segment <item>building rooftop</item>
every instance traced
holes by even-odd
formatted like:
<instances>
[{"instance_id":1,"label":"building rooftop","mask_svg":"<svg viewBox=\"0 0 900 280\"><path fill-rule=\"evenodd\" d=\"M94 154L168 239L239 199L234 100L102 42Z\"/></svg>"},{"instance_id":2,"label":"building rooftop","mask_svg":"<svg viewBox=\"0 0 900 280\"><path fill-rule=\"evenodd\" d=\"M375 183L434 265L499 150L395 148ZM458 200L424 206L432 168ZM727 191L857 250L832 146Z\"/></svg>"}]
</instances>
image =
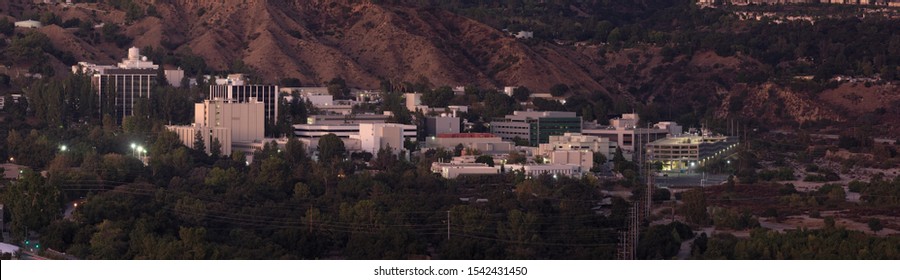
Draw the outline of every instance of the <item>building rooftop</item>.
<instances>
[{"instance_id":1,"label":"building rooftop","mask_svg":"<svg viewBox=\"0 0 900 280\"><path fill-rule=\"evenodd\" d=\"M4 164L0 164L0 168L1 167L4 169L3 178L6 179L10 180L18 178L20 171L28 168L27 166L19 165L11 163L2 163Z\"/></svg>"},{"instance_id":2,"label":"building rooftop","mask_svg":"<svg viewBox=\"0 0 900 280\"><path fill-rule=\"evenodd\" d=\"M493 134L489 133L441 133L436 136L439 138L491 138L498 137Z\"/></svg>"},{"instance_id":3,"label":"building rooftop","mask_svg":"<svg viewBox=\"0 0 900 280\"><path fill-rule=\"evenodd\" d=\"M658 140L651 143L648 145L694 145L704 143L711 143L715 142L728 141L730 137L722 136L709 136L689 135L684 136L674 137L669 137Z\"/></svg>"},{"instance_id":4,"label":"building rooftop","mask_svg":"<svg viewBox=\"0 0 900 280\"><path fill-rule=\"evenodd\" d=\"M506 118L513 119L536 118L573 118L577 117L576 112L552 111L514 111L512 115L507 115Z\"/></svg>"}]
</instances>

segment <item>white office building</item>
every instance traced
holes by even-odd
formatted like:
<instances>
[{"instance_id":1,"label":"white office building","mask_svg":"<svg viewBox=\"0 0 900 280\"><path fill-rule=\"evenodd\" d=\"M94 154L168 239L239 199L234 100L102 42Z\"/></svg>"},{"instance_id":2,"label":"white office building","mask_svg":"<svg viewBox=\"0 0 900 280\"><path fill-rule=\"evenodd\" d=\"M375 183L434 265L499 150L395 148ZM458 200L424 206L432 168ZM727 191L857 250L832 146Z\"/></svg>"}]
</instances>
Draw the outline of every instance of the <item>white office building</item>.
<instances>
[{"instance_id":1,"label":"white office building","mask_svg":"<svg viewBox=\"0 0 900 280\"><path fill-rule=\"evenodd\" d=\"M205 100L204 102L195 104L195 123L189 126L166 126L169 130L177 133L184 144L192 149L195 141L196 133L200 133L208 153L214 138L220 142L222 149L221 154L230 154L234 145L245 145L249 143L260 142L264 141L264 114L263 103L254 101L243 103L226 102L222 100Z\"/></svg>"},{"instance_id":2,"label":"white office building","mask_svg":"<svg viewBox=\"0 0 900 280\"><path fill-rule=\"evenodd\" d=\"M415 112L420 105L421 107L421 100L422 94L420 93L405 93L404 95L405 99L405 103L407 108L410 112Z\"/></svg>"},{"instance_id":3,"label":"white office building","mask_svg":"<svg viewBox=\"0 0 900 280\"><path fill-rule=\"evenodd\" d=\"M443 177L449 179L454 179L463 175L487 175L500 174L500 170L499 166L491 167L486 164L480 163L447 163L433 162L431 168L432 172L440 174Z\"/></svg>"},{"instance_id":4,"label":"white office building","mask_svg":"<svg viewBox=\"0 0 900 280\"><path fill-rule=\"evenodd\" d=\"M184 70L183 70L179 68L177 69L164 70L164 73L167 81L170 86L177 88L181 87L183 81L185 76L184 75Z\"/></svg>"},{"instance_id":5,"label":"white office building","mask_svg":"<svg viewBox=\"0 0 900 280\"><path fill-rule=\"evenodd\" d=\"M361 150L375 153L382 147L389 145L396 150L403 148L403 143L407 140L412 141L416 141L417 133L417 127L414 125L408 125L389 123L360 123L356 124L339 124L333 125L311 124L301 124L293 125L294 131L294 135L307 143L315 146L320 138L328 134L334 134L339 138L344 141L348 150ZM402 138L397 140L394 133L398 130L400 131ZM364 139L368 141L363 147Z\"/></svg>"},{"instance_id":6,"label":"white office building","mask_svg":"<svg viewBox=\"0 0 900 280\"><path fill-rule=\"evenodd\" d=\"M427 117L425 121L426 127L425 131L427 136L435 136L440 134L451 133L459 133L461 129L461 123L460 118L446 115L441 115L443 116Z\"/></svg>"},{"instance_id":7,"label":"white office building","mask_svg":"<svg viewBox=\"0 0 900 280\"><path fill-rule=\"evenodd\" d=\"M607 138L581 134L583 133L564 133L566 134L555 136L549 136L549 143L539 144L539 154L553 158L554 152L563 151L569 151L595 153L601 153L610 161L614 155L618 144Z\"/></svg>"},{"instance_id":8,"label":"white office building","mask_svg":"<svg viewBox=\"0 0 900 280\"><path fill-rule=\"evenodd\" d=\"M362 150L376 155L380 149L387 148L391 148L396 155L404 150L404 132L408 129L415 129L415 126L392 123L365 123L359 125L358 138L360 141Z\"/></svg>"},{"instance_id":9,"label":"white office building","mask_svg":"<svg viewBox=\"0 0 900 280\"><path fill-rule=\"evenodd\" d=\"M581 170L589 170L593 167L594 153L586 150L558 150L550 152L547 156L550 164L561 165L577 165L581 167Z\"/></svg>"},{"instance_id":10,"label":"white office building","mask_svg":"<svg viewBox=\"0 0 900 280\"><path fill-rule=\"evenodd\" d=\"M514 150L514 145L510 142L504 141L498 136L488 133L448 133L446 134L439 134L436 136L426 138L426 147L431 148L442 148L450 150L454 149L456 146L461 145L465 148L476 150L483 154L507 154Z\"/></svg>"},{"instance_id":11,"label":"white office building","mask_svg":"<svg viewBox=\"0 0 900 280\"><path fill-rule=\"evenodd\" d=\"M387 114L358 114L342 115L333 114L329 115L312 115L307 118L307 124L328 125L359 124L364 123L386 123L390 119L391 115Z\"/></svg>"},{"instance_id":12,"label":"white office building","mask_svg":"<svg viewBox=\"0 0 900 280\"><path fill-rule=\"evenodd\" d=\"M580 165L570 164L524 164L526 165L518 164L508 164L503 166L504 172L521 172L527 176L535 177L545 174L556 177L561 176L576 177L580 177L584 171Z\"/></svg>"}]
</instances>

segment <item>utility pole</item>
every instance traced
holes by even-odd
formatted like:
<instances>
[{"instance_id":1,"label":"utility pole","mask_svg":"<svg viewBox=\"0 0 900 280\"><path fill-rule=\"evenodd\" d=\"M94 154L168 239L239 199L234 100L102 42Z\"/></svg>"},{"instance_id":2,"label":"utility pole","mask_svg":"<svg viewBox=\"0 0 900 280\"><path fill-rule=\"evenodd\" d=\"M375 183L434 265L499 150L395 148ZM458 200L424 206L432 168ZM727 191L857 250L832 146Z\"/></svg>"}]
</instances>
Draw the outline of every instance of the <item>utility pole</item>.
<instances>
[{"instance_id":1,"label":"utility pole","mask_svg":"<svg viewBox=\"0 0 900 280\"><path fill-rule=\"evenodd\" d=\"M629 208L626 220L626 229L621 232L619 255L620 259L625 260L631 260L635 259L636 254L637 230L636 232L638 216L637 210L637 200L635 203Z\"/></svg>"},{"instance_id":2,"label":"utility pole","mask_svg":"<svg viewBox=\"0 0 900 280\"><path fill-rule=\"evenodd\" d=\"M636 247L639 241L639 231L640 221L638 215L639 209L637 203L632 211L636 215L633 215L634 220L632 223L631 234L632 232L632 238L630 244L631 249L630 256L632 260L636 258Z\"/></svg>"},{"instance_id":3,"label":"utility pole","mask_svg":"<svg viewBox=\"0 0 900 280\"><path fill-rule=\"evenodd\" d=\"M643 153L646 159L645 160L647 166L646 171L647 181L646 202L647 204L645 208L645 218L649 220L651 212L652 204L653 178L654 174L652 164L652 156L646 152ZM650 133L651 127L648 123L647 136L648 143L643 145L645 146L641 148L646 149L646 145L650 144Z\"/></svg>"}]
</instances>

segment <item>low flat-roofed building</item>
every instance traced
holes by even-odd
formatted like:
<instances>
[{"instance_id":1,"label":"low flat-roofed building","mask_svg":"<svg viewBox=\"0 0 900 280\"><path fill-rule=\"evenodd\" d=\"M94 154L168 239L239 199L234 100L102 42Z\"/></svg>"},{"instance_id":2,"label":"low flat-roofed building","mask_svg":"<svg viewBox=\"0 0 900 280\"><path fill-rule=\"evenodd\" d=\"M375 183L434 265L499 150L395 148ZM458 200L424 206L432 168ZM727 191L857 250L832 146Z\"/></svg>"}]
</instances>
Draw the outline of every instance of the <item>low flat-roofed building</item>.
<instances>
[{"instance_id":1,"label":"low flat-roofed building","mask_svg":"<svg viewBox=\"0 0 900 280\"><path fill-rule=\"evenodd\" d=\"M549 161L551 164L566 165L579 165L582 170L589 170L593 167L594 153L589 151L583 150L579 151L573 150L560 150L549 153Z\"/></svg>"},{"instance_id":2,"label":"low flat-roofed building","mask_svg":"<svg viewBox=\"0 0 900 280\"><path fill-rule=\"evenodd\" d=\"M593 153L595 152L603 154L608 160L612 159L616 151L618 144L607 138L581 134L582 133L564 133L566 134L555 136L550 136L548 143L540 144L539 149L539 154L546 156L550 156L557 151L587 151Z\"/></svg>"},{"instance_id":3,"label":"low flat-roofed building","mask_svg":"<svg viewBox=\"0 0 900 280\"><path fill-rule=\"evenodd\" d=\"M444 163L434 162L431 169L435 173L440 173L445 178L450 179L454 179L462 175L485 175L500 174L500 170L497 166L491 167L486 164L480 163Z\"/></svg>"},{"instance_id":4,"label":"low flat-roofed building","mask_svg":"<svg viewBox=\"0 0 900 280\"><path fill-rule=\"evenodd\" d=\"M391 123L365 123L363 124L348 124L330 125L308 124L301 124L293 125L295 136L301 139L318 139L330 133L334 134L341 139L350 138L361 140L361 125L380 125L394 127L402 131L402 138L401 143L407 140L415 142L417 135L417 127L414 125L407 125ZM402 148L402 145L395 147L391 146L395 148Z\"/></svg>"},{"instance_id":5,"label":"low flat-roofed building","mask_svg":"<svg viewBox=\"0 0 900 280\"><path fill-rule=\"evenodd\" d=\"M425 133L426 131L426 137L435 136L440 134L451 133L460 133L460 117L444 116L427 117L425 122L426 126Z\"/></svg>"},{"instance_id":6,"label":"low flat-roofed building","mask_svg":"<svg viewBox=\"0 0 900 280\"><path fill-rule=\"evenodd\" d=\"M18 21L14 23L14 27L23 28L39 28L43 27L42 23L40 21L34 20L26 20L22 21Z\"/></svg>"},{"instance_id":7,"label":"low flat-roofed building","mask_svg":"<svg viewBox=\"0 0 900 280\"><path fill-rule=\"evenodd\" d=\"M4 163L0 164L0 168L4 169L3 175L3 179L8 180L17 180L24 170L29 169L27 166L19 165L12 163Z\"/></svg>"},{"instance_id":8,"label":"low flat-roofed building","mask_svg":"<svg viewBox=\"0 0 900 280\"><path fill-rule=\"evenodd\" d=\"M330 133L334 134L340 138L349 138L353 135L358 135L359 131L359 124L336 124L332 125L316 124L298 124L293 126L295 136L302 139L318 139Z\"/></svg>"},{"instance_id":9,"label":"low flat-roofed building","mask_svg":"<svg viewBox=\"0 0 900 280\"><path fill-rule=\"evenodd\" d=\"M204 144L207 153L211 153L211 148L213 141L218 140L221 147L220 153L223 155L229 155L232 151L232 139L231 130L227 127L213 127L197 125L172 126L166 126L167 129L177 134L183 145L193 149L197 133L199 132Z\"/></svg>"},{"instance_id":10,"label":"low flat-roofed building","mask_svg":"<svg viewBox=\"0 0 900 280\"><path fill-rule=\"evenodd\" d=\"M521 172L528 176L539 176L545 174L555 176L580 177L584 171L580 165L570 164L524 164L526 165L518 164L507 164L502 167L505 172Z\"/></svg>"},{"instance_id":11,"label":"low flat-roofed building","mask_svg":"<svg viewBox=\"0 0 900 280\"><path fill-rule=\"evenodd\" d=\"M727 152L737 146L736 138L724 136L710 136L684 135L684 136L664 138L647 144L646 149L650 161L662 163L662 171L684 171L696 167L702 166L712 159L726 155Z\"/></svg>"},{"instance_id":12,"label":"low flat-roofed building","mask_svg":"<svg viewBox=\"0 0 900 280\"><path fill-rule=\"evenodd\" d=\"M307 124L326 125L358 124L365 123L387 123L391 116L387 114L350 114L346 115L334 114L329 115L312 115L307 118Z\"/></svg>"},{"instance_id":13,"label":"low flat-roofed building","mask_svg":"<svg viewBox=\"0 0 900 280\"><path fill-rule=\"evenodd\" d=\"M325 105L320 105L314 106L318 109L326 113L332 114L345 115L351 115L353 112L353 108L356 102L352 100L333 100L331 104Z\"/></svg>"},{"instance_id":14,"label":"low flat-roofed building","mask_svg":"<svg viewBox=\"0 0 900 280\"><path fill-rule=\"evenodd\" d=\"M432 137L426 138L426 147L431 148L442 148L450 150L461 144L465 148L474 149L484 154L506 154L510 152L514 149L513 143L504 141L499 137L489 133L445 133Z\"/></svg>"}]
</instances>

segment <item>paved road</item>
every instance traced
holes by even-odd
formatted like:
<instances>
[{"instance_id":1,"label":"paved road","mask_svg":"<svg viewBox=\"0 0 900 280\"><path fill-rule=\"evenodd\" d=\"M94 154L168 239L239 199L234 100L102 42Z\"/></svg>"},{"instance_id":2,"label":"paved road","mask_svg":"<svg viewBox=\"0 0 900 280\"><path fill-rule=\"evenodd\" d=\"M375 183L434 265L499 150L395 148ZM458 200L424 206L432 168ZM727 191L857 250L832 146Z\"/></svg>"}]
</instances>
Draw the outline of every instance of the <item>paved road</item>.
<instances>
[{"instance_id":1,"label":"paved road","mask_svg":"<svg viewBox=\"0 0 900 280\"><path fill-rule=\"evenodd\" d=\"M672 174L668 176L655 176L654 180L657 186L664 187L693 187L717 185L727 182L728 174Z\"/></svg>"},{"instance_id":2,"label":"paved road","mask_svg":"<svg viewBox=\"0 0 900 280\"><path fill-rule=\"evenodd\" d=\"M26 249L24 249L19 252L21 252L20 257L21 260L47 260L46 258L39 256L38 255L33 253Z\"/></svg>"}]
</instances>

